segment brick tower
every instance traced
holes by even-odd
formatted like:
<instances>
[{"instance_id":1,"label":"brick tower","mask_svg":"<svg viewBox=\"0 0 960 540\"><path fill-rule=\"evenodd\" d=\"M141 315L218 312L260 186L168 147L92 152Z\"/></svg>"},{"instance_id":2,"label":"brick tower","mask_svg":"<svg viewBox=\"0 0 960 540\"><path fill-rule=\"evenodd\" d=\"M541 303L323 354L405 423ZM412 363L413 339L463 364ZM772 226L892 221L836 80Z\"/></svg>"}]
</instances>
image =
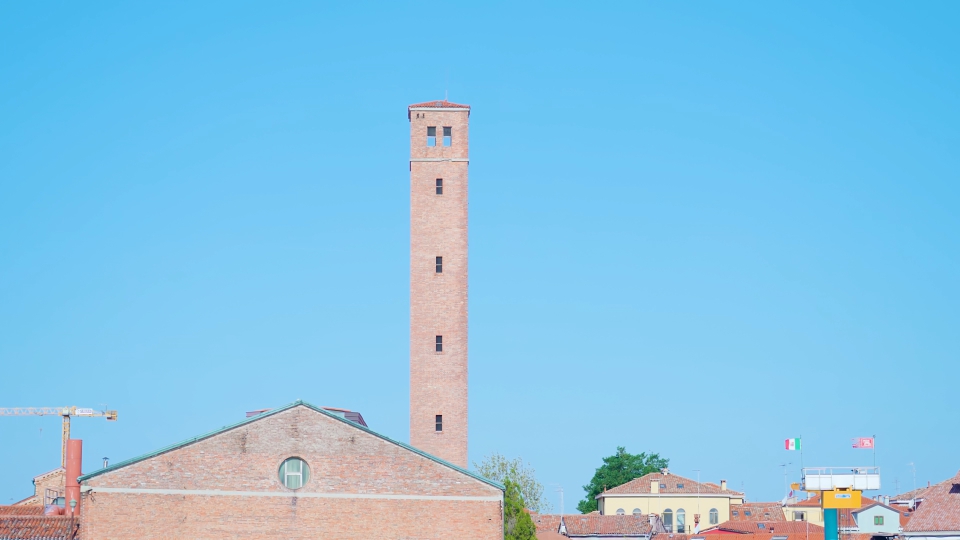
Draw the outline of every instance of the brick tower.
<instances>
[{"instance_id":1,"label":"brick tower","mask_svg":"<svg viewBox=\"0 0 960 540\"><path fill-rule=\"evenodd\" d=\"M470 107L445 101L434 101L408 106L411 129L411 235L410 434L411 445L461 467L467 468L467 414L468 372L467 325L468 123Z\"/></svg>"}]
</instances>

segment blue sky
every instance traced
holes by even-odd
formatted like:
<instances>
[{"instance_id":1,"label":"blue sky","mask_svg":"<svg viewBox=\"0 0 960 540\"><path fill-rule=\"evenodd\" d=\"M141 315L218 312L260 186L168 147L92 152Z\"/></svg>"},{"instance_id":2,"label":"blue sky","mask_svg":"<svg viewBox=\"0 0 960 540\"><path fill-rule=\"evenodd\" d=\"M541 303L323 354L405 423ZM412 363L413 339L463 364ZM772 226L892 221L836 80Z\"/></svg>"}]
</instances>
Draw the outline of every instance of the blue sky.
<instances>
[{"instance_id":1,"label":"blue sky","mask_svg":"<svg viewBox=\"0 0 960 540\"><path fill-rule=\"evenodd\" d=\"M0 5L0 406L105 405L120 410L120 420L76 419L73 434L85 440L85 471L143 453L239 420L247 410L283 405L296 399L359 410L374 429L405 441L408 437L408 288L409 196L407 104L444 97L472 105L470 190L470 453L473 461L493 451L529 460L558 508L557 486L563 487L570 512L596 467L619 446L669 456L673 472L742 488L753 501L782 497L783 463L796 478L800 456L783 450L783 439L803 435L805 465L869 465L873 455L850 449L849 438L876 434L885 494L912 488L914 462L918 485L956 473L960 276L960 157L958 4L945 2L765 3L326 3L32 3ZM0 504L29 495L31 477L59 464L59 421L55 418L0 418Z\"/></svg>"}]
</instances>

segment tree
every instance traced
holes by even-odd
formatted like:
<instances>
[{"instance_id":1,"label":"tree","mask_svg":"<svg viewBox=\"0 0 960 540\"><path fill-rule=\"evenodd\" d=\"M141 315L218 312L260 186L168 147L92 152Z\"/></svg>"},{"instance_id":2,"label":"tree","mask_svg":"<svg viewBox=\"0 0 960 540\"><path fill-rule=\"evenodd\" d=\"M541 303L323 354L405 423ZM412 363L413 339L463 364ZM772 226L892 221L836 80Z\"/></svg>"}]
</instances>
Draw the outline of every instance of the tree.
<instances>
[{"instance_id":1,"label":"tree","mask_svg":"<svg viewBox=\"0 0 960 540\"><path fill-rule=\"evenodd\" d=\"M504 480L505 489L504 500L504 540L536 540L536 529L530 514L525 511L524 499L520 490L520 485L511 480L509 476Z\"/></svg>"},{"instance_id":2,"label":"tree","mask_svg":"<svg viewBox=\"0 0 960 540\"><path fill-rule=\"evenodd\" d=\"M598 504L595 497L603 491L626 483L634 479L653 472L657 472L664 468L668 467L669 459L660 457L657 453L647 455L646 453L632 454L626 452L624 447L619 447L614 455L603 458L603 465L597 469L590 483L582 488L586 491L586 498L578 503L577 509L584 514L589 513L598 509Z\"/></svg>"},{"instance_id":3,"label":"tree","mask_svg":"<svg viewBox=\"0 0 960 540\"><path fill-rule=\"evenodd\" d=\"M527 508L537 513L545 513L551 511L552 507L543 495L543 486L536 479L533 467L523 462L521 458L510 460L496 452L485 458L480 464L474 463L474 467L480 475L492 480L505 484L508 478L517 485Z\"/></svg>"}]
</instances>

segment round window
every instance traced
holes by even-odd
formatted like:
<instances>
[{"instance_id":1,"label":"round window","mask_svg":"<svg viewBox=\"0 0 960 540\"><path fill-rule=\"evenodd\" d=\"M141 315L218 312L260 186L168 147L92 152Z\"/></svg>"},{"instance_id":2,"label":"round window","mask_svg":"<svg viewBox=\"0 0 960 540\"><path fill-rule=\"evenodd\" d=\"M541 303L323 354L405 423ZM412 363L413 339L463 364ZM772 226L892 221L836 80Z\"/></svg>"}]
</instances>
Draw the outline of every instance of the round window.
<instances>
[{"instance_id":1,"label":"round window","mask_svg":"<svg viewBox=\"0 0 960 540\"><path fill-rule=\"evenodd\" d=\"M305 461L299 458L288 458L280 465L279 472L279 479L284 486L290 489L298 489L304 486L309 480L309 467Z\"/></svg>"}]
</instances>

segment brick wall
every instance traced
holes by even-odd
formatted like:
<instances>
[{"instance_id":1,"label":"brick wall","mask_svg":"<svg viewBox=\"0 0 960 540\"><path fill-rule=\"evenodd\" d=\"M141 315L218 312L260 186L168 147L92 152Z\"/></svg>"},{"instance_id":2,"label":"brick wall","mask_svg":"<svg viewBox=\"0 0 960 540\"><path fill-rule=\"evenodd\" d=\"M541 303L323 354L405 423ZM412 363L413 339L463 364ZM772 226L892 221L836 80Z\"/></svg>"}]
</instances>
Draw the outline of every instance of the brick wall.
<instances>
[{"instance_id":1,"label":"brick wall","mask_svg":"<svg viewBox=\"0 0 960 540\"><path fill-rule=\"evenodd\" d=\"M301 405L168 452L84 480L83 508L81 529L84 540L143 538L227 538L272 539L316 538L399 539L453 538L499 540L502 536L500 489L341 421ZM304 487L293 492L282 485L277 474L282 460L297 456L309 463L311 478Z\"/></svg>"},{"instance_id":2,"label":"brick wall","mask_svg":"<svg viewBox=\"0 0 960 540\"><path fill-rule=\"evenodd\" d=\"M468 369L467 325L468 199L468 124L469 110L418 110L415 106L410 112L411 140L411 238L410 433L410 444L462 467L467 467L468 421L467 407ZM437 147L427 147L427 126L437 127ZM442 129L445 125L452 128L452 146L442 146ZM436 338L443 335L443 353L435 352ZM436 273L435 263L438 256L443 257L443 273ZM443 178L443 195L436 195L436 181ZM443 416L443 431L436 431L436 415Z\"/></svg>"}]
</instances>

